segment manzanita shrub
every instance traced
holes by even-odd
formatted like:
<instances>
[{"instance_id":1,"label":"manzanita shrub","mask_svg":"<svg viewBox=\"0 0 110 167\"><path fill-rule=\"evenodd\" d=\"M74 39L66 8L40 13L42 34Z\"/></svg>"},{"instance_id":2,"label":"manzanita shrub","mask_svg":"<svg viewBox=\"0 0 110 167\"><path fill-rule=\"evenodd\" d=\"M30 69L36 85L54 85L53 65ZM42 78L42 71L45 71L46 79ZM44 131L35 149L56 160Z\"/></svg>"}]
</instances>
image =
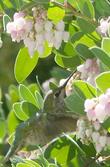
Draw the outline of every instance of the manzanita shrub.
<instances>
[{"instance_id":1,"label":"manzanita shrub","mask_svg":"<svg viewBox=\"0 0 110 167\"><path fill-rule=\"evenodd\" d=\"M0 92L0 166L3 167L9 166L16 167L110 167L110 1L108 0L23 0L5 0L0 2L0 24L1 28L0 47L4 46L2 39L2 35L3 33L7 34L13 42L21 43L21 47L17 55L14 67L14 73L18 86L10 85L7 93L5 96L5 103L10 112L9 112L8 116L4 116L2 96ZM60 86L50 80L49 89L46 82L41 86L36 76L36 83L29 84L26 80L38 63L39 59L44 59L54 54L54 60L58 66L72 75L67 79L62 78L59 83ZM7 148L8 143L10 144L10 148L8 152ZM6 149L5 153L2 151L4 146Z\"/></svg>"}]
</instances>

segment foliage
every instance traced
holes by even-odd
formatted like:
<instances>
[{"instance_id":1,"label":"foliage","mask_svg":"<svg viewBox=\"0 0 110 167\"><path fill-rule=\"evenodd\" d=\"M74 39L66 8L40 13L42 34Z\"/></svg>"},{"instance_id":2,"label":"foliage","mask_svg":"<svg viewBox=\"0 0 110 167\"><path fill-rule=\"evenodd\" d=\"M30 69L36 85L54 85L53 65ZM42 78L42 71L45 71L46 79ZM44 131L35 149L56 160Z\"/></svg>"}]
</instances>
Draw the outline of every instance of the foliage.
<instances>
[{"instance_id":1,"label":"foliage","mask_svg":"<svg viewBox=\"0 0 110 167\"><path fill-rule=\"evenodd\" d=\"M41 167L110 167L110 46L110 15L109 17L110 4L109 0L67 0L67 3L63 0L50 1L40 0L5 0L0 2L0 27L1 39L3 34L8 35L13 42L17 42L16 44L20 48L15 60L14 71L15 78L19 85L9 85L8 92L3 99L1 89L0 92L0 166L25 167ZM55 78L60 79L66 76L68 77L66 81L63 80L62 86L58 86L57 80L48 84L47 82L41 85L36 76L36 83L28 83L26 79L37 66L39 61L43 59L46 61L49 56L54 56L54 62L58 65L51 73ZM9 113L6 113L6 108L8 109ZM11 144L8 152L9 145L7 143ZM0 45L2 48L2 41ZM69 76L70 72L73 74Z\"/></svg>"}]
</instances>

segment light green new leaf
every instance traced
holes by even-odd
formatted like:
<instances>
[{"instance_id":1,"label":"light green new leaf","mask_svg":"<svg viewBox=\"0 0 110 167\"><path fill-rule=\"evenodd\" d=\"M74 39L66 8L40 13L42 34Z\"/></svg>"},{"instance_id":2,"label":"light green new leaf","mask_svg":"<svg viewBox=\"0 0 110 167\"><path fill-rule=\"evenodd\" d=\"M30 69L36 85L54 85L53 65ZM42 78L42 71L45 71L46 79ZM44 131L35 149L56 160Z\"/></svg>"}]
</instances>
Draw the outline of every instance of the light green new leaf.
<instances>
[{"instance_id":1,"label":"light green new leaf","mask_svg":"<svg viewBox=\"0 0 110 167\"><path fill-rule=\"evenodd\" d=\"M37 163L35 161L26 159L27 160L23 160L28 164L33 165L36 167L40 167L41 166Z\"/></svg>"},{"instance_id":2,"label":"light green new leaf","mask_svg":"<svg viewBox=\"0 0 110 167\"><path fill-rule=\"evenodd\" d=\"M13 109L11 112L10 110L7 121L8 127L8 134L12 134L13 133L20 122L17 118L16 115L15 116Z\"/></svg>"},{"instance_id":3,"label":"light green new leaf","mask_svg":"<svg viewBox=\"0 0 110 167\"><path fill-rule=\"evenodd\" d=\"M96 78L96 85L101 91L105 92L106 90L106 89L110 88L110 71L102 73Z\"/></svg>"},{"instance_id":4,"label":"light green new leaf","mask_svg":"<svg viewBox=\"0 0 110 167\"><path fill-rule=\"evenodd\" d=\"M15 114L18 118L19 119L23 121L25 121L29 118L27 114L23 111L21 102L16 102L18 103L14 103L13 108L13 110Z\"/></svg>"},{"instance_id":5,"label":"light green new leaf","mask_svg":"<svg viewBox=\"0 0 110 167\"><path fill-rule=\"evenodd\" d=\"M101 47L110 57L110 38L103 38L102 40Z\"/></svg>"},{"instance_id":6,"label":"light green new leaf","mask_svg":"<svg viewBox=\"0 0 110 167\"><path fill-rule=\"evenodd\" d=\"M26 164L26 163L18 163L16 166L16 167L30 167L30 164ZM31 164L31 167L37 167L37 166ZM39 167L39 166L38 167Z\"/></svg>"},{"instance_id":7,"label":"light green new leaf","mask_svg":"<svg viewBox=\"0 0 110 167\"><path fill-rule=\"evenodd\" d=\"M48 42L45 42L44 45L44 52L41 54L39 54L40 59L41 58L45 58L47 57L51 54L52 48L51 46L50 48Z\"/></svg>"},{"instance_id":8,"label":"light green new leaf","mask_svg":"<svg viewBox=\"0 0 110 167\"><path fill-rule=\"evenodd\" d=\"M21 48L19 52L16 59L14 70L16 80L20 83L26 79L33 70L35 67L38 61L38 53L35 52L35 53L32 58L30 56L28 52L28 48Z\"/></svg>"},{"instance_id":9,"label":"light green new leaf","mask_svg":"<svg viewBox=\"0 0 110 167\"><path fill-rule=\"evenodd\" d=\"M48 18L54 22L56 23L60 21L64 18L65 14L65 10L62 9L58 7L51 7L53 8L49 8L47 14Z\"/></svg>"},{"instance_id":10,"label":"light green new leaf","mask_svg":"<svg viewBox=\"0 0 110 167\"><path fill-rule=\"evenodd\" d=\"M5 136L6 132L6 121L2 119L0 119L0 138L3 138Z\"/></svg>"},{"instance_id":11,"label":"light green new leaf","mask_svg":"<svg viewBox=\"0 0 110 167\"><path fill-rule=\"evenodd\" d=\"M37 103L36 99L29 89L30 88L28 88L24 85L20 84L19 87L20 96L24 99L23 100L28 102L34 105L38 108L39 108L39 104Z\"/></svg>"},{"instance_id":12,"label":"light green new leaf","mask_svg":"<svg viewBox=\"0 0 110 167\"><path fill-rule=\"evenodd\" d=\"M43 99L41 95L37 90L35 93L36 100L39 107L39 109L43 109Z\"/></svg>"}]
</instances>

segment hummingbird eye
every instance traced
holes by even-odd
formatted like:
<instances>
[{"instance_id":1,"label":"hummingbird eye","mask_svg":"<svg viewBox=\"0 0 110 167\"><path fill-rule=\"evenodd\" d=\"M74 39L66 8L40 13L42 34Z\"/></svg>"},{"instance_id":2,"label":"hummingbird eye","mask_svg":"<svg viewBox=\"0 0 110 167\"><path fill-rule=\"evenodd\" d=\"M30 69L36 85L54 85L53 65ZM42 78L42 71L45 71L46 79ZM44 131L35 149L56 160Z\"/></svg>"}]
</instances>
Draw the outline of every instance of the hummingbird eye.
<instances>
[{"instance_id":1,"label":"hummingbird eye","mask_svg":"<svg viewBox=\"0 0 110 167\"><path fill-rule=\"evenodd\" d=\"M61 91L62 90L58 90L55 94L56 98L57 97L60 95Z\"/></svg>"}]
</instances>

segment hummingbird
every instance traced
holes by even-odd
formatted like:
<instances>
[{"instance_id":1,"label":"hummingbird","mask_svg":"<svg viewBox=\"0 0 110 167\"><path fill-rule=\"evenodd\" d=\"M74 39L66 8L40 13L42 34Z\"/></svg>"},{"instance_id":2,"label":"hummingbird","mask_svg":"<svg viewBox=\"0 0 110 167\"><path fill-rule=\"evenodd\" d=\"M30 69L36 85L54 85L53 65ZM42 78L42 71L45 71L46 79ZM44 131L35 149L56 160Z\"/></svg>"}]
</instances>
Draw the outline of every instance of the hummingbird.
<instances>
[{"instance_id":1,"label":"hummingbird","mask_svg":"<svg viewBox=\"0 0 110 167\"><path fill-rule=\"evenodd\" d=\"M44 146L55 138L59 136L63 133L69 132L73 132L75 129L78 116L73 114L72 112L67 112L68 110L64 102L64 98L66 97L65 88L70 78L76 76L76 73L74 72L69 76L63 85L58 87L54 90L49 90L46 95L44 99L44 105L43 110L36 113L37 114L33 116L26 121L21 123L16 129L15 131L15 135L14 140L9 150L4 159L4 162L6 162L14 155L24 147L30 145L39 145Z\"/></svg>"}]
</instances>

